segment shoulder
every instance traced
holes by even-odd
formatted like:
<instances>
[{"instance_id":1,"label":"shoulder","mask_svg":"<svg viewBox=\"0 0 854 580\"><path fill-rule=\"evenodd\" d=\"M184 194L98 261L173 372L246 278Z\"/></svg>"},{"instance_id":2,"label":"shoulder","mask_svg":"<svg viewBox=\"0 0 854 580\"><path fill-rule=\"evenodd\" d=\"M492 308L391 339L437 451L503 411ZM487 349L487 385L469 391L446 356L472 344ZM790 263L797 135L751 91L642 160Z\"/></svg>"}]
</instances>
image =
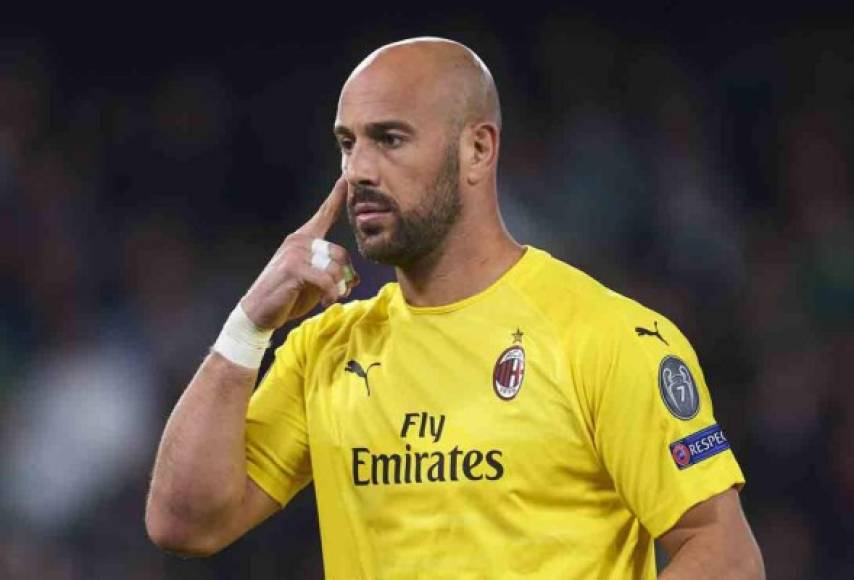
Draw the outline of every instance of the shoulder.
<instances>
[{"instance_id":1,"label":"shoulder","mask_svg":"<svg viewBox=\"0 0 854 580\"><path fill-rule=\"evenodd\" d=\"M638 348L644 351L649 350L652 356L659 356L662 347L683 350L690 347L675 323L659 312L610 288L589 274L537 248L530 248L534 253L531 267L517 281L517 288L548 317L560 336L577 352L581 347L603 349Z\"/></svg>"},{"instance_id":2,"label":"shoulder","mask_svg":"<svg viewBox=\"0 0 854 580\"><path fill-rule=\"evenodd\" d=\"M528 247L531 254L530 265L514 282L515 288L529 300L547 312L550 318L565 328L571 326L577 331L579 327L590 325L597 327L607 326L626 320L651 314L661 316L634 300L611 289L589 274L574 266L555 257L543 250L533 247Z\"/></svg>"}]
</instances>

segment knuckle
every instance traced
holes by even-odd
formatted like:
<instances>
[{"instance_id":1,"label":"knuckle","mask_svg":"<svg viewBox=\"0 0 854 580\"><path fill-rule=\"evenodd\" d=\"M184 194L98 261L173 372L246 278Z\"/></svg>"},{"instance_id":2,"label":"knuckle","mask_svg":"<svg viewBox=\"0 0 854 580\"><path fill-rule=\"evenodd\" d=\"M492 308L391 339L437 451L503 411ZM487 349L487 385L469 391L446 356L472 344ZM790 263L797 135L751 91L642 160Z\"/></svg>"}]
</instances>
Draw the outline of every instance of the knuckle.
<instances>
[{"instance_id":1,"label":"knuckle","mask_svg":"<svg viewBox=\"0 0 854 580\"><path fill-rule=\"evenodd\" d=\"M337 297L338 293L337 292L337 283L332 276L328 276L325 280L324 286L324 290L331 296Z\"/></svg>"},{"instance_id":2,"label":"knuckle","mask_svg":"<svg viewBox=\"0 0 854 580\"><path fill-rule=\"evenodd\" d=\"M301 232L297 231L289 234L285 239L285 243L290 246L301 245L305 243L308 236Z\"/></svg>"},{"instance_id":3,"label":"knuckle","mask_svg":"<svg viewBox=\"0 0 854 580\"><path fill-rule=\"evenodd\" d=\"M330 252L332 256L335 260L344 264L348 263L350 260L349 252L344 247L334 244L332 244L330 248Z\"/></svg>"},{"instance_id":4,"label":"knuckle","mask_svg":"<svg viewBox=\"0 0 854 580\"><path fill-rule=\"evenodd\" d=\"M333 274L330 279L330 283L332 287L337 288L339 283L342 281L343 277L338 275Z\"/></svg>"},{"instance_id":5,"label":"knuckle","mask_svg":"<svg viewBox=\"0 0 854 580\"><path fill-rule=\"evenodd\" d=\"M326 270L323 277L325 285L332 287L334 287L335 283L335 277L333 272L329 270Z\"/></svg>"},{"instance_id":6,"label":"knuckle","mask_svg":"<svg viewBox=\"0 0 854 580\"><path fill-rule=\"evenodd\" d=\"M324 272L330 276L332 280L336 281L343 276L343 267L336 260L332 259L329 263L324 269Z\"/></svg>"}]
</instances>

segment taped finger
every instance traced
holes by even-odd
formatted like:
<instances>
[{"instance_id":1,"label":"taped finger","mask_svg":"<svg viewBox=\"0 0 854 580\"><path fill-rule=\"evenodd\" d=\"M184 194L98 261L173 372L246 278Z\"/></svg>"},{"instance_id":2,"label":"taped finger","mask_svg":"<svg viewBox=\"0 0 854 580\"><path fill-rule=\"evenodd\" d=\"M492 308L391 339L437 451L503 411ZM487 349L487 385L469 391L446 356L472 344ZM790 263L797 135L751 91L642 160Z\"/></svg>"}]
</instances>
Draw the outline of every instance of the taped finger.
<instances>
[{"instance_id":1,"label":"taped finger","mask_svg":"<svg viewBox=\"0 0 854 580\"><path fill-rule=\"evenodd\" d=\"M325 270L331 262L331 258L328 253L322 253L313 251L311 255L310 263L312 267L316 268L320 270Z\"/></svg>"},{"instance_id":2,"label":"taped finger","mask_svg":"<svg viewBox=\"0 0 854 580\"><path fill-rule=\"evenodd\" d=\"M312 267L303 266L300 273L303 278L322 292L323 296L322 302L326 305L330 304L339 298L338 293L337 283L334 276L328 271L322 270Z\"/></svg>"},{"instance_id":3,"label":"taped finger","mask_svg":"<svg viewBox=\"0 0 854 580\"><path fill-rule=\"evenodd\" d=\"M326 255L328 258L330 255L330 249L331 243L323 239L316 238L312 240L311 246L311 250L312 254L319 254Z\"/></svg>"}]
</instances>

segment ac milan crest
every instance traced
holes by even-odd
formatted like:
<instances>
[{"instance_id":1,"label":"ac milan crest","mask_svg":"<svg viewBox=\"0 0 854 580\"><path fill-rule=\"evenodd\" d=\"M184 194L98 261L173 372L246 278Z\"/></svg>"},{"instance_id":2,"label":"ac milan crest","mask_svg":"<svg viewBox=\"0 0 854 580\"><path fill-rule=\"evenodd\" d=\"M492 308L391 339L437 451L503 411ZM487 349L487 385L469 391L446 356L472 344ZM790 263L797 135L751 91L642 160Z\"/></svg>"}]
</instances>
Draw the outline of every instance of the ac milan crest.
<instances>
[{"instance_id":1,"label":"ac milan crest","mask_svg":"<svg viewBox=\"0 0 854 580\"><path fill-rule=\"evenodd\" d=\"M523 382L525 370L525 353L523 348L519 345L514 345L503 351L496 362L493 373L493 386L496 394L503 400L511 400L518 394Z\"/></svg>"}]
</instances>

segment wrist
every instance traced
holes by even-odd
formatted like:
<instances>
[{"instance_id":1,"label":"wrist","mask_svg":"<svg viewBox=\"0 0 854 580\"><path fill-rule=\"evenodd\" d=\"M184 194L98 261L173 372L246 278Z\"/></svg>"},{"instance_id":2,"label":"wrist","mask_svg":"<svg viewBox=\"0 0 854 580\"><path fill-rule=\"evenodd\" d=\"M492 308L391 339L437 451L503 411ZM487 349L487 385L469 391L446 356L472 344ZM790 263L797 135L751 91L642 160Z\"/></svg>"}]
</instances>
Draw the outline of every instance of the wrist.
<instances>
[{"instance_id":1,"label":"wrist","mask_svg":"<svg viewBox=\"0 0 854 580\"><path fill-rule=\"evenodd\" d=\"M269 346L273 330L261 328L254 324L239 302L227 319L212 349L233 363L255 370L259 368L265 352Z\"/></svg>"}]
</instances>

